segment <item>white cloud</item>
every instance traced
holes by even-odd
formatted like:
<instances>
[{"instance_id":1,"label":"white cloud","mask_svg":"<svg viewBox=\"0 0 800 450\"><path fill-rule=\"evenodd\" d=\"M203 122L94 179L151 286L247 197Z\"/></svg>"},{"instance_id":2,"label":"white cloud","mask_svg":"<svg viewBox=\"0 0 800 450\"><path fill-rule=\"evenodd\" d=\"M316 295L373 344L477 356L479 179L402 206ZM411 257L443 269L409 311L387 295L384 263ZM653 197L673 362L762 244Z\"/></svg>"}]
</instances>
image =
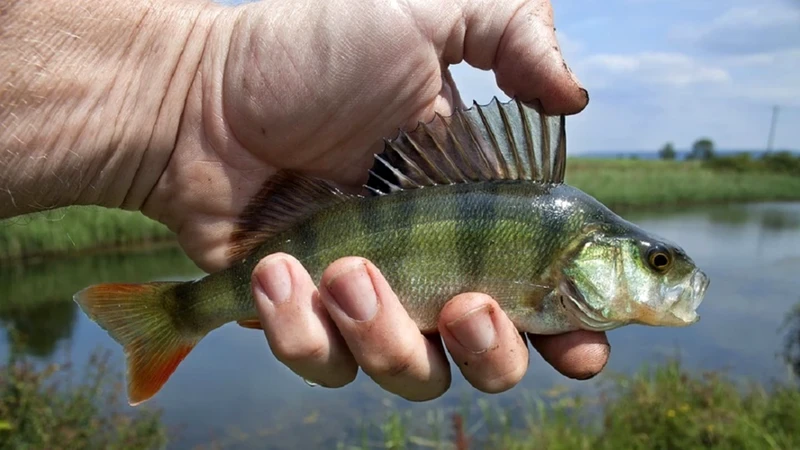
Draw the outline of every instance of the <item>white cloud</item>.
<instances>
[{"instance_id":1,"label":"white cloud","mask_svg":"<svg viewBox=\"0 0 800 450\"><path fill-rule=\"evenodd\" d=\"M758 53L800 47L800 7L773 2L756 5L733 7L707 23L698 22L681 24L673 28L669 34L674 41L686 43L717 54L743 54Z\"/></svg>"},{"instance_id":2,"label":"white cloud","mask_svg":"<svg viewBox=\"0 0 800 450\"><path fill-rule=\"evenodd\" d=\"M613 83L619 83L624 79L649 84L676 86L685 86L693 84L708 83L716 84L729 82L731 78L729 73L722 68L704 64L686 54L662 52L642 52L635 54L595 54L582 61L576 66L579 70L578 74L586 81L588 76L592 77L586 83L590 89L594 87L606 87Z\"/></svg>"},{"instance_id":3,"label":"white cloud","mask_svg":"<svg viewBox=\"0 0 800 450\"><path fill-rule=\"evenodd\" d=\"M736 7L732 8L712 21L710 30L757 29L794 24L800 23L800 10L788 7L783 7L776 5L771 5L766 7L762 6Z\"/></svg>"}]
</instances>

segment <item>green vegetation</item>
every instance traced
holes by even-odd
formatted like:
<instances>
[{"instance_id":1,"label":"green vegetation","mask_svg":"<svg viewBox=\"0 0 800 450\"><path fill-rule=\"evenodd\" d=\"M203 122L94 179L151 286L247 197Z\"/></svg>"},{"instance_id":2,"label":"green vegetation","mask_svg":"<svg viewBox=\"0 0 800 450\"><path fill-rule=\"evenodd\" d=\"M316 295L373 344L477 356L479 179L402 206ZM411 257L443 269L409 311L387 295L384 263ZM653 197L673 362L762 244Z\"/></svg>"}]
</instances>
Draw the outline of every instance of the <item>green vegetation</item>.
<instances>
[{"instance_id":1,"label":"green vegetation","mask_svg":"<svg viewBox=\"0 0 800 450\"><path fill-rule=\"evenodd\" d=\"M694 142L692 149L690 153L687 157L687 159L692 160L699 160L706 161L715 158L715 149L714 144L712 140L708 138L701 138Z\"/></svg>"},{"instance_id":2,"label":"green vegetation","mask_svg":"<svg viewBox=\"0 0 800 450\"><path fill-rule=\"evenodd\" d=\"M568 164L567 181L597 198L613 208L637 207L650 208L677 205L778 200L800 200L800 158L787 152L772 153L756 158L746 155L720 156L714 153L713 144L708 140L700 140L695 144L693 160L679 161L671 159L660 160L571 158ZM112 210L95 207L72 207L63 209L0 221L0 264L24 259L29 260L55 255L67 255L118 249L122 247L140 247L164 243L174 245L174 234L165 227L136 212ZM663 156L675 152L669 143L662 151Z\"/></svg>"},{"instance_id":3,"label":"green vegetation","mask_svg":"<svg viewBox=\"0 0 800 450\"><path fill-rule=\"evenodd\" d=\"M95 353L76 378L70 365L51 364L45 367L39 367L32 361L12 349L7 365L0 367L0 449L154 449L166 447L166 430L161 423L160 412L145 408L123 412L119 409L122 387L119 378L109 371L106 354Z\"/></svg>"},{"instance_id":4,"label":"green vegetation","mask_svg":"<svg viewBox=\"0 0 800 450\"><path fill-rule=\"evenodd\" d=\"M410 412L390 412L381 424L367 425L361 439L339 445L343 449L388 448L397 449L425 447L446 449L501 448L510 450L653 449L800 449L800 388L790 384L777 384L769 389L753 385L744 387L719 373L692 374L682 368L677 360L654 368L645 368L635 375L605 377L600 394L590 397L555 389L541 397L525 394L517 407L494 405L483 399L478 400L478 412L464 407L449 411L429 411L424 424Z\"/></svg>"},{"instance_id":5,"label":"green vegetation","mask_svg":"<svg viewBox=\"0 0 800 450\"><path fill-rule=\"evenodd\" d=\"M8 219L0 221L0 263L22 259L33 260L56 254L67 255L127 247L142 247L164 242L174 242L174 234L163 225L137 212L82 206L65 208Z\"/></svg>"},{"instance_id":6,"label":"green vegetation","mask_svg":"<svg viewBox=\"0 0 800 450\"><path fill-rule=\"evenodd\" d=\"M663 147L659 151L659 155L660 159L667 160L673 160L677 158L677 154L673 145L670 141Z\"/></svg>"},{"instance_id":7,"label":"green vegetation","mask_svg":"<svg viewBox=\"0 0 800 450\"><path fill-rule=\"evenodd\" d=\"M757 201L800 200L800 175L754 168L741 171L728 170L711 167L716 162L655 160L592 159L574 158L568 163L567 182L583 190L614 209L627 207L648 208L701 204Z\"/></svg>"},{"instance_id":8,"label":"green vegetation","mask_svg":"<svg viewBox=\"0 0 800 450\"><path fill-rule=\"evenodd\" d=\"M717 156L704 162L703 166L707 168L719 171L725 171L741 173L749 172L754 173L776 174L800 176L800 157L786 151L766 153L756 158L747 153L740 153L722 157Z\"/></svg>"}]
</instances>

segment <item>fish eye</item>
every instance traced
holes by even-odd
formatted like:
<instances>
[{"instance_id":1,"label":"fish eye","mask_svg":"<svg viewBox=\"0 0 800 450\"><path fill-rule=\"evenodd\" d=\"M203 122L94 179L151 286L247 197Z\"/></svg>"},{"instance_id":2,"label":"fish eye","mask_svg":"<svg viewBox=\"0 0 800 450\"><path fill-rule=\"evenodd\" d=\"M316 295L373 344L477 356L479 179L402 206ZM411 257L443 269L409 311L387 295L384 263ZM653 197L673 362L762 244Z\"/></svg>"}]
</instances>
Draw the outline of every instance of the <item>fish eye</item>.
<instances>
[{"instance_id":1,"label":"fish eye","mask_svg":"<svg viewBox=\"0 0 800 450\"><path fill-rule=\"evenodd\" d=\"M650 249L647 256L648 262L653 269L660 272L665 272L671 267L673 258L670 252L662 246L658 245Z\"/></svg>"}]
</instances>

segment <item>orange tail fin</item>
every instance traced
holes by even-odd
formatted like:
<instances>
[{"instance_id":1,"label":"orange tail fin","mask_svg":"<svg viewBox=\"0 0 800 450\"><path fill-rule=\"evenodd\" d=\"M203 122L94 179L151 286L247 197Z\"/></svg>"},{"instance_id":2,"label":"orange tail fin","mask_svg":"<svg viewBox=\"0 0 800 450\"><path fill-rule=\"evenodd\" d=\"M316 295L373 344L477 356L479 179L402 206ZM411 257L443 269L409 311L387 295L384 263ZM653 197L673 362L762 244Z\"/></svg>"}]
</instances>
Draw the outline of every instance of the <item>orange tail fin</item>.
<instances>
[{"instance_id":1,"label":"orange tail fin","mask_svg":"<svg viewBox=\"0 0 800 450\"><path fill-rule=\"evenodd\" d=\"M174 294L174 287L181 283L169 283L161 282L145 284L102 284L89 287L75 294L74 299L88 316L109 333L111 337L123 347L127 362L128 397L130 405L135 406L149 399L161 389L180 363L203 336L184 336L176 328L167 308L168 302Z\"/></svg>"}]
</instances>

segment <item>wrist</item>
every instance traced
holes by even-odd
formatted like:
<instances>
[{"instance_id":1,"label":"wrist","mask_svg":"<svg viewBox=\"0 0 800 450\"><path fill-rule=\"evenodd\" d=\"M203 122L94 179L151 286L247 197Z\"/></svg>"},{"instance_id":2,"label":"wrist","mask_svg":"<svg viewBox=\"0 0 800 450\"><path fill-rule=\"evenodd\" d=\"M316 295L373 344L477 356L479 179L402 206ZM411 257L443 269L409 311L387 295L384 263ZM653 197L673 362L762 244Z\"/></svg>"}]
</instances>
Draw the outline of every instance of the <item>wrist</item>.
<instances>
[{"instance_id":1,"label":"wrist","mask_svg":"<svg viewBox=\"0 0 800 450\"><path fill-rule=\"evenodd\" d=\"M0 53L3 66L0 94L0 144L4 151L0 158L0 190L12 198L0 201L0 217L9 216L73 204L95 204L112 207L138 208L166 164L174 145L188 92L216 13L223 7L203 2L107 2L95 0L78 4L67 0L16 2L6 11L5 32L0 45L8 50Z\"/></svg>"}]
</instances>

